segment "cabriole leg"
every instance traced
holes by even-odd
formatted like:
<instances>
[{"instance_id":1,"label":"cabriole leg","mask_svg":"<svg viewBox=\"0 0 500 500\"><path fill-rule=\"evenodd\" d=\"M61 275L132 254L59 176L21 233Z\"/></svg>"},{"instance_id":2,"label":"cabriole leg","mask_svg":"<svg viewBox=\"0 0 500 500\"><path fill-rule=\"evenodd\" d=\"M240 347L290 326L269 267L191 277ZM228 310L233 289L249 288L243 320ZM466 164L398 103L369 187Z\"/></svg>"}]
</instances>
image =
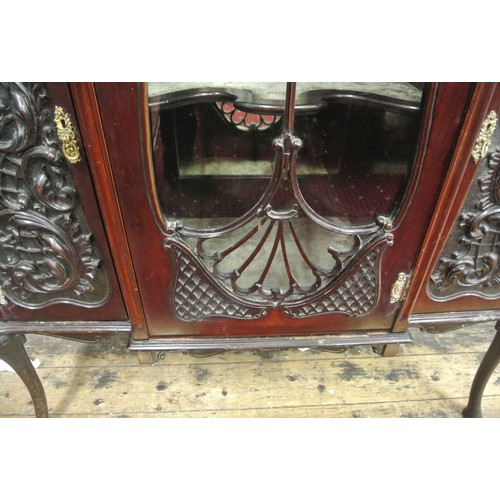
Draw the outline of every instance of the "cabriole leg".
<instances>
[{"instance_id":1,"label":"cabriole leg","mask_svg":"<svg viewBox=\"0 0 500 500\"><path fill-rule=\"evenodd\" d=\"M482 418L481 403L484 390L489 380L500 360L500 322L497 322L495 328L497 332L479 367L472 384L468 404L462 413L465 418Z\"/></svg>"},{"instance_id":2,"label":"cabriole leg","mask_svg":"<svg viewBox=\"0 0 500 500\"><path fill-rule=\"evenodd\" d=\"M386 344L373 346L373 351L383 357L394 357L398 353L400 346L400 344L395 343L397 344Z\"/></svg>"},{"instance_id":3,"label":"cabriole leg","mask_svg":"<svg viewBox=\"0 0 500 500\"><path fill-rule=\"evenodd\" d=\"M0 358L11 366L27 387L33 402L35 411L36 418L45 418L49 417L46 396L42 384L23 345L26 341L26 337L21 334L2 334L0 337Z\"/></svg>"}]
</instances>

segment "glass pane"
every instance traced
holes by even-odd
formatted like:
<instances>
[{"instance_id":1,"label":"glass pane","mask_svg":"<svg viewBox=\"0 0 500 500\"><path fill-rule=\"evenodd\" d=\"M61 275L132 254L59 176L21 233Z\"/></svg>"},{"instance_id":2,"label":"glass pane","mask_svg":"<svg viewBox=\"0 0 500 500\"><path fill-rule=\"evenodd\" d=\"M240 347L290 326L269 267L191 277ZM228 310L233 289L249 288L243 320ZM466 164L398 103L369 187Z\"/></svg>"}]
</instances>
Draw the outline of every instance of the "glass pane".
<instances>
[{"instance_id":1,"label":"glass pane","mask_svg":"<svg viewBox=\"0 0 500 500\"><path fill-rule=\"evenodd\" d=\"M294 134L303 140L304 146L299 152L297 173L299 185L305 199L312 209L324 218L343 226L370 225L378 215L394 215L403 197L415 154L420 125L423 84L378 82L374 83L301 83L297 84Z\"/></svg>"},{"instance_id":2,"label":"glass pane","mask_svg":"<svg viewBox=\"0 0 500 500\"><path fill-rule=\"evenodd\" d=\"M175 82L171 83L149 83L148 87L155 176L160 204L167 219L180 219L187 228L208 229L225 225L238 219L253 208L268 188L273 171L274 153L272 145L273 139L281 135L282 117L286 87L284 83Z\"/></svg>"}]
</instances>

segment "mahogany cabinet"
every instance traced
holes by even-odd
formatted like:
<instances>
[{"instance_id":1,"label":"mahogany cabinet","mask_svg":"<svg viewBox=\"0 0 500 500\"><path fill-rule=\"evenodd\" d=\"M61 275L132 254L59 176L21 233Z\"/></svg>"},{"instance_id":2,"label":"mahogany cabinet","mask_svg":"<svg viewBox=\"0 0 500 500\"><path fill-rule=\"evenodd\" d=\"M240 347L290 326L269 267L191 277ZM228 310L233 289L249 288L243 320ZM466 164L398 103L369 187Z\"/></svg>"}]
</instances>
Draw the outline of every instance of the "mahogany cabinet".
<instances>
[{"instance_id":1,"label":"mahogany cabinet","mask_svg":"<svg viewBox=\"0 0 500 500\"><path fill-rule=\"evenodd\" d=\"M412 341L407 331L409 324L433 331L500 318L500 276L498 258L500 247L500 134L496 119L500 108L500 90L496 83L116 83L0 84L0 355L15 368L31 390L38 416L46 415L43 390L22 349L25 333L39 333L92 342L112 333L129 333L129 348L147 362L152 352L175 349L222 349L312 347L367 344L390 356L398 344ZM466 415L479 416L481 393L498 360L500 348L494 343L480 368Z\"/></svg>"}]
</instances>

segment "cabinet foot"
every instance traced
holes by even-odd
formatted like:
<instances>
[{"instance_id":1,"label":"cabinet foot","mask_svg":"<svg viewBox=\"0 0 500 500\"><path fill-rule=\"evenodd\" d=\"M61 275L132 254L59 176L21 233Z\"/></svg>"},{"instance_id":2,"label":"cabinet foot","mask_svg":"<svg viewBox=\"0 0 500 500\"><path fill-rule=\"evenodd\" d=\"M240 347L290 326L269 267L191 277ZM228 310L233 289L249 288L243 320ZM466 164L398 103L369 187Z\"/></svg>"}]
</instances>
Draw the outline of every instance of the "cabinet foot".
<instances>
[{"instance_id":1,"label":"cabinet foot","mask_svg":"<svg viewBox=\"0 0 500 500\"><path fill-rule=\"evenodd\" d=\"M478 369L471 387L468 403L462 412L462 415L467 418L481 418L482 416L481 403L484 390L490 378L500 361L500 321L496 323L495 328L497 332Z\"/></svg>"},{"instance_id":2,"label":"cabinet foot","mask_svg":"<svg viewBox=\"0 0 500 500\"><path fill-rule=\"evenodd\" d=\"M396 344L385 344L373 346L373 351L383 357L394 357L399 352L400 344L394 343Z\"/></svg>"},{"instance_id":3,"label":"cabinet foot","mask_svg":"<svg viewBox=\"0 0 500 500\"><path fill-rule=\"evenodd\" d=\"M152 352L150 351L137 351L137 357L140 364L147 364L151 365L154 364L155 360Z\"/></svg>"},{"instance_id":4,"label":"cabinet foot","mask_svg":"<svg viewBox=\"0 0 500 500\"><path fill-rule=\"evenodd\" d=\"M42 384L23 345L26 341L25 335L21 334L2 334L0 337L0 358L11 366L27 387L33 402L35 411L36 418L45 418L49 417L46 396Z\"/></svg>"}]
</instances>

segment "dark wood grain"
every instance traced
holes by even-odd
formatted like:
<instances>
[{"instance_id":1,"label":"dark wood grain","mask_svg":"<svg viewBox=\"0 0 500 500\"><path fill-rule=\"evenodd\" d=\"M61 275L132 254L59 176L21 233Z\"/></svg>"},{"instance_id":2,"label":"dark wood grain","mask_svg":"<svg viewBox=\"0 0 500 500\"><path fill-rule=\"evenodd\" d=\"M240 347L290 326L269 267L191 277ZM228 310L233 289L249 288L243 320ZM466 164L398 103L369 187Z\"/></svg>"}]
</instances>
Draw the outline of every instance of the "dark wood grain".
<instances>
[{"instance_id":1,"label":"dark wood grain","mask_svg":"<svg viewBox=\"0 0 500 500\"><path fill-rule=\"evenodd\" d=\"M147 338L147 327L138 290L134 267L132 262L122 219L116 191L116 186L111 169L108 153L93 84L89 83L71 83L71 90L81 125L82 135L88 152L89 162L95 187L99 200L101 213L106 225L108 238L116 267L129 317L132 324L135 338Z\"/></svg>"},{"instance_id":2,"label":"dark wood grain","mask_svg":"<svg viewBox=\"0 0 500 500\"><path fill-rule=\"evenodd\" d=\"M389 289L400 272L410 273L416 253L421 243L450 160L474 85L470 84L443 84L431 87L423 115L422 133L413 176L399 217L391 231L395 244L387 250L383 259L380 280L380 298L370 314L354 318L339 314L297 319L290 318L277 307L264 317L249 321L224 318L208 318L198 323L180 321L174 313L172 293L176 270L175 258L163 251L163 241L166 235L167 225L156 195L144 85L120 84L96 84L96 91L118 194L144 309L151 336L178 335L241 335L258 336L263 330L269 335L339 333L357 330L387 330L392 328L398 304L389 304ZM404 330L404 322L396 324L396 331ZM148 248L148 258L144 259L144 247Z\"/></svg>"},{"instance_id":3,"label":"dark wood grain","mask_svg":"<svg viewBox=\"0 0 500 500\"><path fill-rule=\"evenodd\" d=\"M127 316L109 249L85 154L78 128L78 121L66 83L48 83L40 86L47 89L47 101L37 120L41 122L33 126L42 137L55 136L55 125L52 121L55 106L61 106L70 116L80 149L81 159L76 165L63 161L54 170L56 177L60 171L70 179L75 191L75 208L70 212L64 204L63 198L57 198L61 184L60 180L54 182L55 209L60 205L60 211L44 207L35 210L35 205L28 210L15 210L11 207L12 216L10 220L17 219L20 224L34 228L20 233L35 241L38 234L39 242L47 241L45 250L41 242L40 259L46 267L45 274L49 275L48 269L59 269L58 256L75 256L80 252L86 256L84 245L97 249L99 254L94 259L100 261L97 267L108 283L98 286L110 288L104 303L94 304L76 299L66 300L64 295L53 304L49 303L40 305L30 303L17 305L11 302L3 308L3 313L11 320L59 321L64 320L125 320ZM33 157L41 152L44 146L34 145L24 155ZM44 289L51 290L56 280L55 276L61 276L60 271L56 271ZM46 182L44 175L38 174L37 183ZM85 273L82 262L74 272ZM29 172L21 168L18 174L28 176ZM40 198L41 192L34 191L33 196ZM5 219L9 212L5 209L2 213ZM92 279L89 273L83 280ZM54 257L49 259L49 248ZM42 154L40 162L45 161ZM29 272L26 281L30 279ZM88 227L89 231L82 229ZM43 206L43 202L37 201Z\"/></svg>"},{"instance_id":4,"label":"dark wood grain","mask_svg":"<svg viewBox=\"0 0 500 500\"><path fill-rule=\"evenodd\" d=\"M420 314L425 313L456 311L470 311L494 308L494 302L475 297L460 298L446 303L433 300L427 295L426 286L445 243L474 178L476 168L470 155L482 122L488 111L495 102L497 107L500 99L500 92L496 91L497 84L491 83L481 83L476 86L470 107L463 107L466 116L462 127L458 122L454 128L459 130L459 136L450 151L454 155L450 162L446 178L440 191L432 218L429 223L421 250L418 255L412 275L412 282L405 302L398 317L395 328L404 327L411 312ZM439 148L431 144L429 154L434 154ZM453 122L448 125L448 130L452 128Z\"/></svg>"}]
</instances>

